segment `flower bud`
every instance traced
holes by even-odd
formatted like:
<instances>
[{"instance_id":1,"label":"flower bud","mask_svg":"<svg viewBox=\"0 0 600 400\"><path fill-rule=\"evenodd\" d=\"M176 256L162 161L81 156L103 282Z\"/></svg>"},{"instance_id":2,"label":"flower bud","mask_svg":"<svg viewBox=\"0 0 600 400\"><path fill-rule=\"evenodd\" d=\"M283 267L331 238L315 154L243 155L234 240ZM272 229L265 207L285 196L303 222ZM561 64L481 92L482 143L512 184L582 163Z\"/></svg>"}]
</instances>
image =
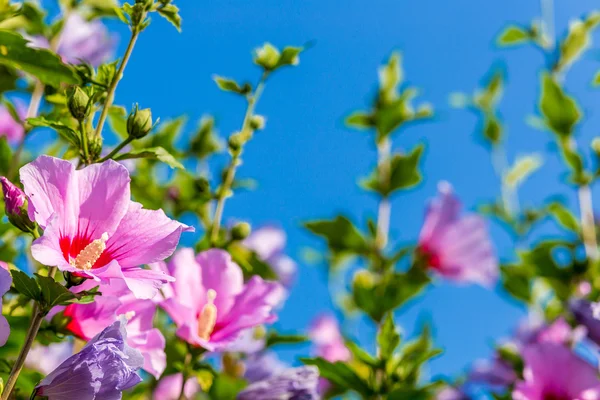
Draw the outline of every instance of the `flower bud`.
<instances>
[{"instance_id":1,"label":"flower bud","mask_svg":"<svg viewBox=\"0 0 600 400\"><path fill-rule=\"evenodd\" d=\"M70 111L73 117L79 121L83 121L88 115L90 110L89 103L89 96L79 87L76 86L67 91L67 104Z\"/></svg>"},{"instance_id":2,"label":"flower bud","mask_svg":"<svg viewBox=\"0 0 600 400\"><path fill-rule=\"evenodd\" d=\"M67 287L71 287L80 285L87 280L87 278L80 276L78 276L67 271L66 271L62 273L67 283Z\"/></svg>"},{"instance_id":3,"label":"flower bud","mask_svg":"<svg viewBox=\"0 0 600 400\"><path fill-rule=\"evenodd\" d=\"M29 219L27 208L28 202L25 193L19 188L13 184L5 177L0 177L0 181L4 194L5 210L9 220L14 226L25 232L30 232L36 229L36 224Z\"/></svg>"},{"instance_id":4,"label":"flower bud","mask_svg":"<svg viewBox=\"0 0 600 400\"><path fill-rule=\"evenodd\" d=\"M127 131L130 136L136 139L142 138L148 134L151 130L153 126L151 110L147 109L139 110L138 105L136 104L133 111L130 114L127 121Z\"/></svg>"},{"instance_id":5,"label":"flower bud","mask_svg":"<svg viewBox=\"0 0 600 400\"><path fill-rule=\"evenodd\" d=\"M375 278L371 272L367 270L363 269L358 271L354 275L354 285L364 289L371 289L375 284Z\"/></svg>"},{"instance_id":6,"label":"flower bud","mask_svg":"<svg viewBox=\"0 0 600 400\"><path fill-rule=\"evenodd\" d=\"M255 131L264 129L265 125L265 117L261 115L253 115L250 120L250 125L251 129Z\"/></svg>"},{"instance_id":7,"label":"flower bud","mask_svg":"<svg viewBox=\"0 0 600 400\"><path fill-rule=\"evenodd\" d=\"M243 240L247 238L250 234L251 232L251 225L246 222L239 222L234 225L231 230L231 238L234 240Z\"/></svg>"},{"instance_id":8,"label":"flower bud","mask_svg":"<svg viewBox=\"0 0 600 400\"><path fill-rule=\"evenodd\" d=\"M230 136L228 142L229 149L233 152L239 152L243 144L243 140L241 134L239 133L235 133Z\"/></svg>"}]
</instances>

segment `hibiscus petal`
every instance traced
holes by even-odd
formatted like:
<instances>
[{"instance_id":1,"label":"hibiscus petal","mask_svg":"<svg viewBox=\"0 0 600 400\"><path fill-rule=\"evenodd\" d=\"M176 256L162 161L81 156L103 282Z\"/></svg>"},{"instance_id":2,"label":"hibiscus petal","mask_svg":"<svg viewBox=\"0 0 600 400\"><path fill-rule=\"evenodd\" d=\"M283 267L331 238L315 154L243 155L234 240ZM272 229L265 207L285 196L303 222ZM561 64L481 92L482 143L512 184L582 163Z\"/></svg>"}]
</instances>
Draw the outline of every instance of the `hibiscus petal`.
<instances>
[{"instance_id":1,"label":"hibiscus petal","mask_svg":"<svg viewBox=\"0 0 600 400\"><path fill-rule=\"evenodd\" d=\"M131 202L127 213L121 221L116 232L109 237L105 253L109 254L111 259L117 259L122 267L136 266L160 261L170 256L174 251L179 241L180 236L183 231L193 231L194 227L190 227L168 218L162 210L146 210L138 203Z\"/></svg>"},{"instance_id":2,"label":"hibiscus petal","mask_svg":"<svg viewBox=\"0 0 600 400\"><path fill-rule=\"evenodd\" d=\"M128 344L141 352L144 358L143 369L158 379L165 369L167 361L165 350L166 341L162 333L157 329L156 328L134 335L128 337ZM128 332L130 332L130 328L128 324Z\"/></svg>"},{"instance_id":3,"label":"hibiscus petal","mask_svg":"<svg viewBox=\"0 0 600 400\"><path fill-rule=\"evenodd\" d=\"M182 248L174 253L168 264L169 272L175 279L171 286L174 295L179 303L188 307L198 313L206 301L205 294L205 289L202 283L201 267L196 260L196 256L193 249L189 248Z\"/></svg>"},{"instance_id":4,"label":"hibiscus petal","mask_svg":"<svg viewBox=\"0 0 600 400\"><path fill-rule=\"evenodd\" d=\"M7 320L4 316L0 315L0 347L5 345L10 335L10 326Z\"/></svg>"},{"instance_id":5,"label":"hibiscus petal","mask_svg":"<svg viewBox=\"0 0 600 400\"><path fill-rule=\"evenodd\" d=\"M217 323L221 322L221 317L227 314L234 304L235 298L244 289L243 274L239 266L233 262L229 253L223 250L217 249L210 249L197 255L197 260L200 265L202 276L202 285L205 290L212 289L216 292L216 298L213 302L217 308Z\"/></svg>"},{"instance_id":6,"label":"hibiscus petal","mask_svg":"<svg viewBox=\"0 0 600 400\"><path fill-rule=\"evenodd\" d=\"M447 225L453 223L459 216L461 206L460 203L453 193L452 186L446 182L441 182L438 186L440 197L431 202L427 209L424 223L420 233L419 240L419 244L429 244L430 241L436 241L435 235L444 230Z\"/></svg>"},{"instance_id":7,"label":"hibiscus petal","mask_svg":"<svg viewBox=\"0 0 600 400\"><path fill-rule=\"evenodd\" d=\"M67 161L43 155L20 169L20 177L25 192L29 199L29 217L37 222L44 229L53 214L60 215L60 226L58 227L61 232L76 232L78 211L77 182L74 177L75 167Z\"/></svg>"},{"instance_id":8,"label":"hibiscus petal","mask_svg":"<svg viewBox=\"0 0 600 400\"><path fill-rule=\"evenodd\" d=\"M276 316L273 312L273 308L280 302L285 293L283 288L278 282L267 282L257 276L253 276L248 282L241 293L235 298L235 302L229 313L217 322L217 327L211 337L211 342L228 341L232 341L236 339L238 334L244 329L265 323L269 323L276 320Z\"/></svg>"},{"instance_id":9,"label":"hibiscus petal","mask_svg":"<svg viewBox=\"0 0 600 400\"><path fill-rule=\"evenodd\" d=\"M35 260L44 265L57 267L62 271L76 271L77 269L68 263L60 246L60 239L59 226L60 222L55 214L48 221L48 225L45 230L43 235L34 241L31 248L32 256Z\"/></svg>"},{"instance_id":10,"label":"hibiscus petal","mask_svg":"<svg viewBox=\"0 0 600 400\"><path fill-rule=\"evenodd\" d=\"M157 294L159 290L165 283L173 281L175 279L161 272L135 267L134 268L124 269L122 272L125 282L137 299L152 299Z\"/></svg>"}]
</instances>

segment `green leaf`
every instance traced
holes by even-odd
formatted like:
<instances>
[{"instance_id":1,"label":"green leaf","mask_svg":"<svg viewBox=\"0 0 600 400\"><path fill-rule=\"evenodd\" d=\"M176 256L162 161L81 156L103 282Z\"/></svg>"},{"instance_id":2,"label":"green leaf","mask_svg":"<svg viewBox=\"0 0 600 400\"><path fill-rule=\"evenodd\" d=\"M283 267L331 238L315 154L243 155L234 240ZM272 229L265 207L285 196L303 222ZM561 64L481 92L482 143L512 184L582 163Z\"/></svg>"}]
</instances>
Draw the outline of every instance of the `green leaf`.
<instances>
[{"instance_id":1,"label":"green leaf","mask_svg":"<svg viewBox=\"0 0 600 400\"><path fill-rule=\"evenodd\" d=\"M0 139L0 176L7 175L10 169L12 161L12 150L8 142L7 136L2 136Z\"/></svg>"},{"instance_id":2,"label":"green leaf","mask_svg":"<svg viewBox=\"0 0 600 400\"><path fill-rule=\"evenodd\" d=\"M97 286L90 290L74 293L61 284L57 282L52 278L36 274L36 278L41 289L41 300L44 304L48 312L51 309L55 306L65 306L76 303L79 304L87 304L93 302L95 296L100 294L98 291L99 287Z\"/></svg>"},{"instance_id":3,"label":"green leaf","mask_svg":"<svg viewBox=\"0 0 600 400\"><path fill-rule=\"evenodd\" d=\"M508 187L515 188L521 185L530 175L541 167L543 163L542 157L537 154L531 154L533 155L520 156L510 168L504 177L504 182Z\"/></svg>"},{"instance_id":4,"label":"green leaf","mask_svg":"<svg viewBox=\"0 0 600 400\"><path fill-rule=\"evenodd\" d=\"M210 399L229 400L235 400L237 395L246 385L246 381L242 379L238 379L230 376L226 374L218 374L215 378L211 386L208 394Z\"/></svg>"},{"instance_id":5,"label":"green leaf","mask_svg":"<svg viewBox=\"0 0 600 400\"><path fill-rule=\"evenodd\" d=\"M379 347L381 359L386 360L390 358L399 344L400 344L400 336L397 331L393 318L392 312L389 312L380 327L377 337L377 343Z\"/></svg>"},{"instance_id":6,"label":"green leaf","mask_svg":"<svg viewBox=\"0 0 600 400\"><path fill-rule=\"evenodd\" d=\"M383 182L380 168L376 168L374 172L367 178L360 183L364 188L378 193L384 197L388 197L394 192L398 190L412 188L421 182L422 178L420 171L417 168L425 146L421 144L416 147L407 155L401 154L397 154L393 156L390 162L390 173L389 182Z\"/></svg>"},{"instance_id":7,"label":"green leaf","mask_svg":"<svg viewBox=\"0 0 600 400\"><path fill-rule=\"evenodd\" d=\"M556 202L551 202L547 207L547 209L550 214L556 221L559 225L566 229L576 233L580 233L580 229L578 220L563 204Z\"/></svg>"},{"instance_id":8,"label":"green leaf","mask_svg":"<svg viewBox=\"0 0 600 400\"><path fill-rule=\"evenodd\" d=\"M401 56L399 52L393 52L388 61L389 62L379 68L379 93L380 99L384 104L388 104L396 99L398 95L398 87L403 79L403 73L401 63Z\"/></svg>"},{"instance_id":9,"label":"green leaf","mask_svg":"<svg viewBox=\"0 0 600 400\"><path fill-rule=\"evenodd\" d=\"M347 126L358 129L370 129L374 127L374 122L372 116L365 112L357 111L348 116L345 122Z\"/></svg>"},{"instance_id":10,"label":"green leaf","mask_svg":"<svg viewBox=\"0 0 600 400\"><path fill-rule=\"evenodd\" d=\"M502 70L496 70L491 76L485 86L485 88L474 96L474 100L475 104L488 113L496 106L502 96L504 83L504 78Z\"/></svg>"},{"instance_id":11,"label":"green leaf","mask_svg":"<svg viewBox=\"0 0 600 400\"><path fill-rule=\"evenodd\" d=\"M368 396L372 394L373 392L368 383L359 376L346 364L338 361L333 363L319 357L311 359L309 358L301 358L302 362L307 365L313 365L318 367L320 372L320 376L328 380L337 386L344 389L353 390L363 395Z\"/></svg>"},{"instance_id":12,"label":"green leaf","mask_svg":"<svg viewBox=\"0 0 600 400\"><path fill-rule=\"evenodd\" d=\"M400 382L411 383L415 384L419 382L420 372L422 365L426 362L442 353L440 349L434 349L429 328L425 327L419 338L405 344L401 349L400 356L390 372L397 376Z\"/></svg>"},{"instance_id":13,"label":"green leaf","mask_svg":"<svg viewBox=\"0 0 600 400\"><path fill-rule=\"evenodd\" d=\"M532 299L532 275L530 271L522 266L518 265L501 265L501 276L504 289L514 297L527 303L529 303Z\"/></svg>"},{"instance_id":14,"label":"green leaf","mask_svg":"<svg viewBox=\"0 0 600 400\"><path fill-rule=\"evenodd\" d=\"M21 294L32 300L39 301L42 299L41 290L36 280L23 272L19 270L10 270L13 281L13 285L16 290Z\"/></svg>"},{"instance_id":15,"label":"green leaf","mask_svg":"<svg viewBox=\"0 0 600 400\"><path fill-rule=\"evenodd\" d=\"M110 86L116 75L119 62L119 60L115 60L115 61L108 63L103 64L99 66L95 81L104 85L107 87Z\"/></svg>"},{"instance_id":16,"label":"green leaf","mask_svg":"<svg viewBox=\"0 0 600 400\"><path fill-rule=\"evenodd\" d=\"M15 69L9 67L5 65L0 65L0 94L16 89L19 76Z\"/></svg>"},{"instance_id":17,"label":"green leaf","mask_svg":"<svg viewBox=\"0 0 600 400\"><path fill-rule=\"evenodd\" d=\"M380 365L379 361L365 350L361 348L358 344L352 341L348 340L345 344L352 354L354 358L369 366L377 369Z\"/></svg>"},{"instance_id":18,"label":"green leaf","mask_svg":"<svg viewBox=\"0 0 600 400\"><path fill-rule=\"evenodd\" d=\"M250 250L239 244L234 242L227 247L228 252L231 254L233 261L237 263L242 269L246 277L257 275L268 280L276 280L278 277L271 266L259 258L255 252Z\"/></svg>"},{"instance_id":19,"label":"green leaf","mask_svg":"<svg viewBox=\"0 0 600 400\"><path fill-rule=\"evenodd\" d=\"M0 30L0 63L33 75L39 79L45 84L56 87L63 83L72 84L80 84L80 79L74 69L62 62L59 56L47 50L34 48L28 46L28 41L18 34L12 31Z\"/></svg>"},{"instance_id":20,"label":"green leaf","mask_svg":"<svg viewBox=\"0 0 600 400\"><path fill-rule=\"evenodd\" d=\"M179 8L173 4L165 4L167 5L160 6L157 10L158 13L166 19L174 26L175 26L178 31L181 32L181 27L182 19L179 13Z\"/></svg>"},{"instance_id":21,"label":"green leaf","mask_svg":"<svg viewBox=\"0 0 600 400\"><path fill-rule=\"evenodd\" d=\"M511 26L506 27L503 31L499 36L497 40L497 44L501 46L509 46L522 44L527 41L531 39L531 34L526 30L520 27L513 25L509 25Z\"/></svg>"},{"instance_id":22,"label":"green leaf","mask_svg":"<svg viewBox=\"0 0 600 400\"><path fill-rule=\"evenodd\" d=\"M129 136L127 130L127 110L121 106L116 106L114 105L109 108L108 113L108 123L112 131L121 138L125 139Z\"/></svg>"},{"instance_id":23,"label":"green leaf","mask_svg":"<svg viewBox=\"0 0 600 400\"><path fill-rule=\"evenodd\" d=\"M598 71L594 76L592 83L592 87L593 86L595 87L600 86L600 71Z\"/></svg>"},{"instance_id":24,"label":"green leaf","mask_svg":"<svg viewBox=\"0 0 600 400\"><path fill-rule=\"evenodd\" d=\"M308 222L303 225L313 233L326 239L329 247L334 252L347 252L359 254L364 254L369 252L369 246L365 238L362 234L353 224L350 220L343 216L338 216L332 220L320 220Z\"/></svg>"},{"instance_id":25,"label":"green leaf","mask_svg":"<svg viewBox=\"0 0 600 400\"><path fill-rule=\"evenodd\" d=\"M299 64L299 54L304 50L303 47L295 47L289 46L284 48L280 55L279 59L275 68L279 68L285 66L295 66Z\"/></svg>"},{"instance_id":26,"label":"green leaf","mask_svg":"<svg viewBox=\"0 0 600 400\"><path fill-rule=\"evenodd\" d=\"M484 138L488 140L492 144L496 144L500 142L502 137L502 126L499 120L495 115L490 113L485 115L485 121L483 131Z\"/></svg>"},{"instance_id":27,"label":"green leaf","mask_svg":"<svg viewBox=\"0 0 600 400\"><path fill-rule=\"evenodd\" d=\"M168 165L172 168L184 169L184 166L180 162L176 160L174 156L167 152L164 148L160 147L155 147L153 148L149 148L137 150L134 150L130 152L118 155L114 159L118 161L129 159L137 159L141 158L157 160L162 162Z\"/></svg>"},{"instance_id":28,"label":"green leaf","mask_svg":"<svg viewBox=\"0 0 600 400\"><path fill-rule=\"evenodd\" d=\"M569 28L569 32L567 36L560 45L560 57L555 68L558 71L563 70L575 61L580 58L584 51L588 49L591 43L591 31L596 28L599 22L598 15L600 15L596 12L591 14L584 20L577 20L570 23Z\"/></svg>"},{"instance_id":29,"label":"green leaf","mask_svg":"<svg viewBox=\"0 0 600 400\"><path fill-rule=\"evenodd\" d=\"M213 79L221 90L231 92L237 93L241 95L247 95L252 89L250 85L246 83L241 87L235 80L215 75Z\"/></svg>"},{"instance_id":30,"label":"green leaf","mask_svg":"<svg viewBox=\"0 0 600 400\"><path fill-rule=\"evenodd\" d=\"M211 117L203 117L200 123L200 125L196 133L192 138L190 142L190 152L195 155L198 159L202 160L207 158L212 154L221 150L222 146L214 129L214 119Z\"/></svg>"},{"instance_id":31,"label":"green leaf","mask_svg":"<svg viewBox=\"0 0 600 400\"><path fill-rule=\"evenodd\" d=\"M573 132L574 126L578 123L581 118L581 113L579 107L573 98L567 95L559 84L549 73L542 74L542 89L539 104L539 108L547 126L558 135L563 137L570 136Z\"/></svg>"},{"instance_id":32,"label":"green leaf","mask_svg":"<svg viewBox=\"0 0 600 400\"><path fill-rule=\"evenodd\" d=\"M272 347L281 344L295 344L304 343L310 340L305 335L293 334L281 334L274 331L270 331L266 339L265 348Z\"/></svg>"},{"instance_id":33,"label":"green leaf","mask_svg":"<svg viewBox=\"0 0 600 400\"><path fill-rule=\"evenodd\" d=\"M64 139L69 143L78 149L80 147L80 143L79 136L73 129L61 122L53 121L48 120L43 117L38 117L34 118L28 118L27 123L34 127L48 127L53 129Z\"/></svg>"}]
</instances>

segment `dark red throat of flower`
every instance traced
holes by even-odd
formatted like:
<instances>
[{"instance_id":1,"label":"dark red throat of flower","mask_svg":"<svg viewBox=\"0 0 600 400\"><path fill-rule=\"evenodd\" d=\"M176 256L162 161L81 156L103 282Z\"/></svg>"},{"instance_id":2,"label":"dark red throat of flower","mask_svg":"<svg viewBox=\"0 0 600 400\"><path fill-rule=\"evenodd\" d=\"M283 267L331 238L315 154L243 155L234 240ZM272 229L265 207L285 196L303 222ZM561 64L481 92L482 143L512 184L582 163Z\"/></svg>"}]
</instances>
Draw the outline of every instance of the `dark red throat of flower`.
<instances>
[{"instance_id":1,"label":"dark red throat of flower","mask_svg":"<svg viewBox=\"0 0 600 400\"><path fill-rule=\"evenodd\" d=\"M438 269L441 267L441 261L439 256L431 249L426 245L420 245L418 248L418 253L423 262L424 265L429 268Z\"/></svg>"},{"instance_id":2,"label":"dark red throat of flower","mask_svg":"<svg viewBox=\"0 0 600 400\"><path fill-rule=\"evenodd\" d=\"M545 393L542 398L544 400L572 400L572 398L570 396L562 394L549 393Z\"/></svg>"}]
</instances>

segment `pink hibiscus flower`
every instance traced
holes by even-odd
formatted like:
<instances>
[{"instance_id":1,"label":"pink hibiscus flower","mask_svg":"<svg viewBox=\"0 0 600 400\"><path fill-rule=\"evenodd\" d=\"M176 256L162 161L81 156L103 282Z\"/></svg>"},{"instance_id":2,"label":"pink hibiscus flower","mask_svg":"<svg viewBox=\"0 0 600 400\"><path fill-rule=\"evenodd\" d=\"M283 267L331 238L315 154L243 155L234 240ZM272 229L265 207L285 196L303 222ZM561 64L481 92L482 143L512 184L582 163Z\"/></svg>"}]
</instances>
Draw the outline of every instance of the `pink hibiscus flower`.
<instances>
[{"instance_id":1,"label":"pink hibiscus flower","mask_svg":"<svg viewBox=\"0 0 600 400\"><path fill-rule=\"evenodd\" d=\"M600 381L596 368L574 354L569 348L559 344L547 342L527 347L522 353L525 365L523 375L525 380L517 382L513 396L513 400L589 400L600 399Z\"/></svg>"},{"instance_id":2,"label":"pink hibiscus flower","mask_svg":"<svg viewBox=\"0 0 600 400\"><path fill-rule=\"evenodd\" d=\"M427 210L424 223L421 230L418 244L420 253L424 258L427 266L448 279L463 282L475 282L487 286L493 285L497 279L498 271L498 265L484 219L476 214L460 215L461 205L454 195L450 184L443 182L439 185L440 197L432 202Z\"/></svg>"},{"instance_id":3,"label":"pink hibiscus flower","mask_svg":"<svg viewBox=\"0 0 600 400\"><path fill-rule=\"evenodd\" d=\"M111 160L78 170L70 162L47 156L42 156L21 169L20 175L24 190L29 199L29 217L37 222L44 230L43 235L32 244L32 255L37 261L48 266L56 266L62 271L67 271L83 277L106 283L123 280L137 298L152 298L163 284L174 279L164 273L140 268L144 264L156 262L170 256L178 244L181 232L194 229L167 217L162 210L144 210L141 204L130 201L130 179L127 169L118 163Z\"/></svg>"},{"instance_id":4,"label":"pink hibiscus flower","mask_svg":"<svg viewBox=\"0 0 600 400\"><path fill-rule=\"evenodd\" d=\"M11 114L5 106L0 106L0 137L5 136L10 143L15 143L20 141L23 137L24 133L24 129L23 125L14 119ZM19 100L14 103L17 112L21 119L25 119L27 111L26 107Z\"/></svg>"},{"instance_id":5,"label":"pink hibiscus flower","mask_svg":"<svg viewBox=\"0 0 600 400\"><path fill-rule=\"evenodd\" d=\"M255 276L245 283L240 267L232 261L230 255L225 251L217 249L207 250L195 256L192 249L180 249L173 257L168 265L158 264L153 267L164 270L175 277L176 281L168 285L168 289L164 290L166 298L161 304L178 327L177 335L194 346L200 346L210 351L222 350L234 344L236 339L247 329L277 320L273 308L281 301L284 291L280 283L263 281L260 277Z\"/></svg>"}]
</instances>

